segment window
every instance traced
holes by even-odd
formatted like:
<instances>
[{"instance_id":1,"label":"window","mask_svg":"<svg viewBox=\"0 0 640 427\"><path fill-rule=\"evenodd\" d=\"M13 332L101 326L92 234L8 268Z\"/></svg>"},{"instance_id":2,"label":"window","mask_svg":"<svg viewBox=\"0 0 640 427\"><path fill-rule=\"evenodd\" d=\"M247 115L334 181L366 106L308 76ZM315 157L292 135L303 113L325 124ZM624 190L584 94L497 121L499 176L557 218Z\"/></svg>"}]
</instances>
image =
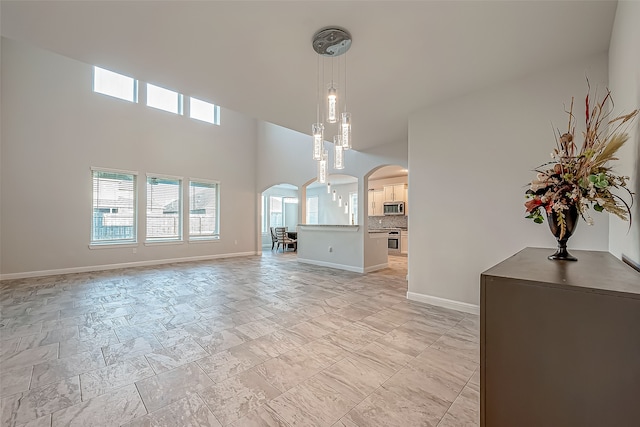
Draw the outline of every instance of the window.
<instances>
[{"instance_id":1,"label":"window","mask_svg":"<svg viewBox=\"0 0 640 427\"><path fill-rule=\"evenodd\" d=\"M93 90L96 92L121 99L131 102L137 102L137 81L130 77L126 76L94 66Z\"/></svg>"},{"instance_id":2,"label":"window","mask_svg":"<svg viewBox=\"0 0 640 427\"><path fill-rule=\"evenodd\" d=\"M306 215L306 224L318 224L318 196L312 196L307 198Z\"/></svg>"},{"instance_id":3,"label":"window","mask_svg":"<svg viewBox=\"0 0 640 427\"><path fill-rule=\"evenodd\" d=\"M189 237L197 239L215 238L219 238L219 203L218 192L219 184L215 182L189 180Z\"/></svg>"},{"instance_id":4,"label":"window","mask_svg":"<svg viewBox=\"0 0 640 427\"><path fill-rule=\"evenodd\" d=\"M358 220L358 193L356 192L350 192L349 195L349 224L353 225L357 224Z\"/></svg>"},{"instance_id":5,"label":"window","mask_svg":"<svg viewBox=\"0 0 640 427\"><path fill-rule=\"evenodd\" d=\"M166 111L177 114L182 114L182 103L183 99L182 94L157 86L147 83L147 106L148 106Z\"/></svg>"},{"instance_id":6,"label":"window","mask_svg":"<svg viewBox=\"0 0 640 427\"><path fill-rule=\"evenodd\" d=\"M269 207L270 205L269 216L269 223L271 227L279 227L284 226L283 209L283 201L282 197L270 196L270 200Z\"/></svg>"},{"instance_id":7,"label":"window","mask_svg":"<svg viewBox=\"0 0 640 427\"><path fill-rule=\"evenodd\" d=\"M148 175L146 188L147 198L147 229L146 237L148 241L178 240L182 240L182 204L181 179L177 178Z\"/></svg>"},{"instance_id":8,"label":"window","mask_svg":"<svg viewBox=\"0 0 640 427\"><path fill-rule=\"evenodd\" d=\"M220 124L220 108L214 104L191 97L189 106L190 108L190 116L191 118L199 120L218 125Z\"/></svg>"},{"instance_id":9,"label":"window","mask_svg":"<svg viewBox=\"0 0 640 427\"><path fill-rule=\"evenodd\" d=\"M91 237L91 244L104 244L135 243L137 239L136 226L136 173L131 172L100 170L92 167L92 199L93 213Z\"/></svg>"}]
</instances>

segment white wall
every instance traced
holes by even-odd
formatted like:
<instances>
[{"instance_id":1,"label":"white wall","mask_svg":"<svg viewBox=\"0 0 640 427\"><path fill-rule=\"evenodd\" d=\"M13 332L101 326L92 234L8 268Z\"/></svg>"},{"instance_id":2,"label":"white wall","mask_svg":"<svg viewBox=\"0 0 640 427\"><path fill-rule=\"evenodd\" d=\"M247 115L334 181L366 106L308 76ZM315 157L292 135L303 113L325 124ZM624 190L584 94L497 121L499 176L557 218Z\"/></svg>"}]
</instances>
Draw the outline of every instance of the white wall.
<instances>
[{"instance_id":1,"label":"white wall","mask_svg":"<svg viewBox=\"0 0 640 427\"><path fill-rule=\"evenodd\" d=\"M98 94L92 92L92 66L3 38L2 43L2 113L1 224L1 271L3 275L18 275L33 272L199 257L256 252L257 216L255 182L256 120L222 108L222 126L216 126ZM145 208L145 176L147 172L220 181L221 212L220 216L221 238L219 242L158 246L139 245L135 254L131 248L89 250L92 211L91 166L139 171L138 208ZM144 215L139 215L139 242L143 243L145 234Z\"/></svg>"},{"instance_id":2,"label":"white wall","mask_svg":"<svg viewBox=\"0 0 640 427\"><path fill-rule=\"evenodd\" d=\"M549 154L555 146L554 128L566 129L567 116L564 112L573 95L576 99L574 111L579 120L576 135L580 135L583 124L583 100L587 90L585 73L593 86L605 87L607 80L607 55L601 54L546 72L533 75L493 87L419 111L409 118L409 210L411 237L409 244L409 296L426 301L432 297L478 306L480 273L525 247L555 247L556 243L546 224L538 225L525 218L524 206L526 185L534 176L532 169L549 160ZM582 220L569 243L569 249L608 250L608 219L606 214L592 213L596 225L590 228Z\"/></svg>"},{"instance_id":3,"label":"white wall","mask_svg":"<svg viewBox=\"0 0 640 427\"><path fill-rule=\"evenodd\" d=\"M640 2L634 1L619 1L617 6L616 15L609 52L609 81L615 104L615 113L626 113L640 106ZM629 185L632 191L636 194L632 214L633 221L629 230L629 223L621 221L614 215L610 216L609 251L619 257L624 254L640 264L640 126L640 120L636 119L635 126L629 129L630 138L619 152L620 161L616 169L618 173L630 176Z\"/></svg>"}]
</instances>

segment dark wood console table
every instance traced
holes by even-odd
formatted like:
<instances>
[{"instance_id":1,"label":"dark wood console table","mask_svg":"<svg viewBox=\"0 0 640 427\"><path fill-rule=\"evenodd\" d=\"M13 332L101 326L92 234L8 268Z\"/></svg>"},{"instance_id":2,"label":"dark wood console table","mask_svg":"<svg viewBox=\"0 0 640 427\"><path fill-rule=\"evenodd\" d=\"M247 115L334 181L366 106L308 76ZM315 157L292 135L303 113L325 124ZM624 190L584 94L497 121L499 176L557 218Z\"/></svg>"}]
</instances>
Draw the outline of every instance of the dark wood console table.
<instances>
[{"instance_id":1,"label":"dark wood console table","mask_svg":"<svg viewBox=\"0 0 640 427\"><path fill-rule=\"evenodd\" d=\"M481 377L481 427L567 427L640 426L640 274L607 252L571 250L578 262L551 261L546 258L554 249L526 248L481 274L481 337L480 341Z\"/></svg>"}]
</instances>

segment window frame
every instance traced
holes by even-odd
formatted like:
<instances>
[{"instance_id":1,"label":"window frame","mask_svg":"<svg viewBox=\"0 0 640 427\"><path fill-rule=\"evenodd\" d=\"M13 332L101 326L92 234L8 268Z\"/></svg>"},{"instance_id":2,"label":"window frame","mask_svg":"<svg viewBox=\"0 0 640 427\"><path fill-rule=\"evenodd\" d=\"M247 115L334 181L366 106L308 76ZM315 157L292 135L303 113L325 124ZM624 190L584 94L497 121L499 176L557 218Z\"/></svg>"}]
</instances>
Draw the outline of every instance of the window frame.
<instances>
[{"instance_id":1,"label":"window frame","mask_svg":"<svg viewBox=\"0 0 640 427\"><path fill-rule=\"evenodd\" d=\"M219 181L214 180L189 177L186 182L188 195L187 198L187 203L189 214L187 218L187 222L188 238L189 242L215 241L220 240L220 190L221 186ZM203 184L215 185L215 233L210 235L191 235L191 183L193 182Z\"/></svg>"},{"instance_id":2,"label":"window frame","mask_svg":"<svg viewBox=\"0 0 640 427\"><path fill-rule=\"evenodd\" d=\"M145 233L145 245L179 244L183 243L184 239L184 226L185 222L184 217L184 195L183 188L184 178L179 176L175 176L164 174L146 173L145 186L145 218L146 222ZM149 183L149 179L154 179L152 178L170 181L178 181L177 187L178 189L178 222L177 229L179 233L177 237L149 237L149 193L148 189Z\"/></svg>"},{"instance_id":3,"label":"window frame","mask_svg":"<svg viewBox=\"0 0 640 427\"><path fill-rule=\"evenodd\" d=\"M121 247L138 247L138 219L139 215L138 192L138 179L139 173L136 171L132 171L109 168L95 167L90 167L91 177L91 217L89 241L89 248L92 249L110 247L116 246ZM133 191L133 200L132 204L133 214L133 237L128 239L94 240L95 210L94 180L96 172L111 173L125 175L131 175L133 183L132 187Z\"/></svg>"}]
</instances>

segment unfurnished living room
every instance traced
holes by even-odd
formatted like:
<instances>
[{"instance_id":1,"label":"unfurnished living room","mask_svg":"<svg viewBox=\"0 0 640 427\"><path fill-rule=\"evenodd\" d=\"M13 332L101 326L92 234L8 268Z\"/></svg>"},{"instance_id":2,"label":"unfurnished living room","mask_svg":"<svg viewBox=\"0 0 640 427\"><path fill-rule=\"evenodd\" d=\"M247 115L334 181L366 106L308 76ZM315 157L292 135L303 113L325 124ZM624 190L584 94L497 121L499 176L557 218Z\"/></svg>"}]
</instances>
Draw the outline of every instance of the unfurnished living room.
<instances>
[{"instance_id":1,"label":"unfurnished living room","mask_svg":"<svg viewBox=\"0 0 640 427\"><path fill-rule=\"evenodd\" d=\"M9 1L1 0L0 281L0 427L89 426L312 426L343 427L436 426L440 427L635 426L640 418L640 345L636 329L640 321L640 134L640 1Z\"/></svg>"}]
</instances>

